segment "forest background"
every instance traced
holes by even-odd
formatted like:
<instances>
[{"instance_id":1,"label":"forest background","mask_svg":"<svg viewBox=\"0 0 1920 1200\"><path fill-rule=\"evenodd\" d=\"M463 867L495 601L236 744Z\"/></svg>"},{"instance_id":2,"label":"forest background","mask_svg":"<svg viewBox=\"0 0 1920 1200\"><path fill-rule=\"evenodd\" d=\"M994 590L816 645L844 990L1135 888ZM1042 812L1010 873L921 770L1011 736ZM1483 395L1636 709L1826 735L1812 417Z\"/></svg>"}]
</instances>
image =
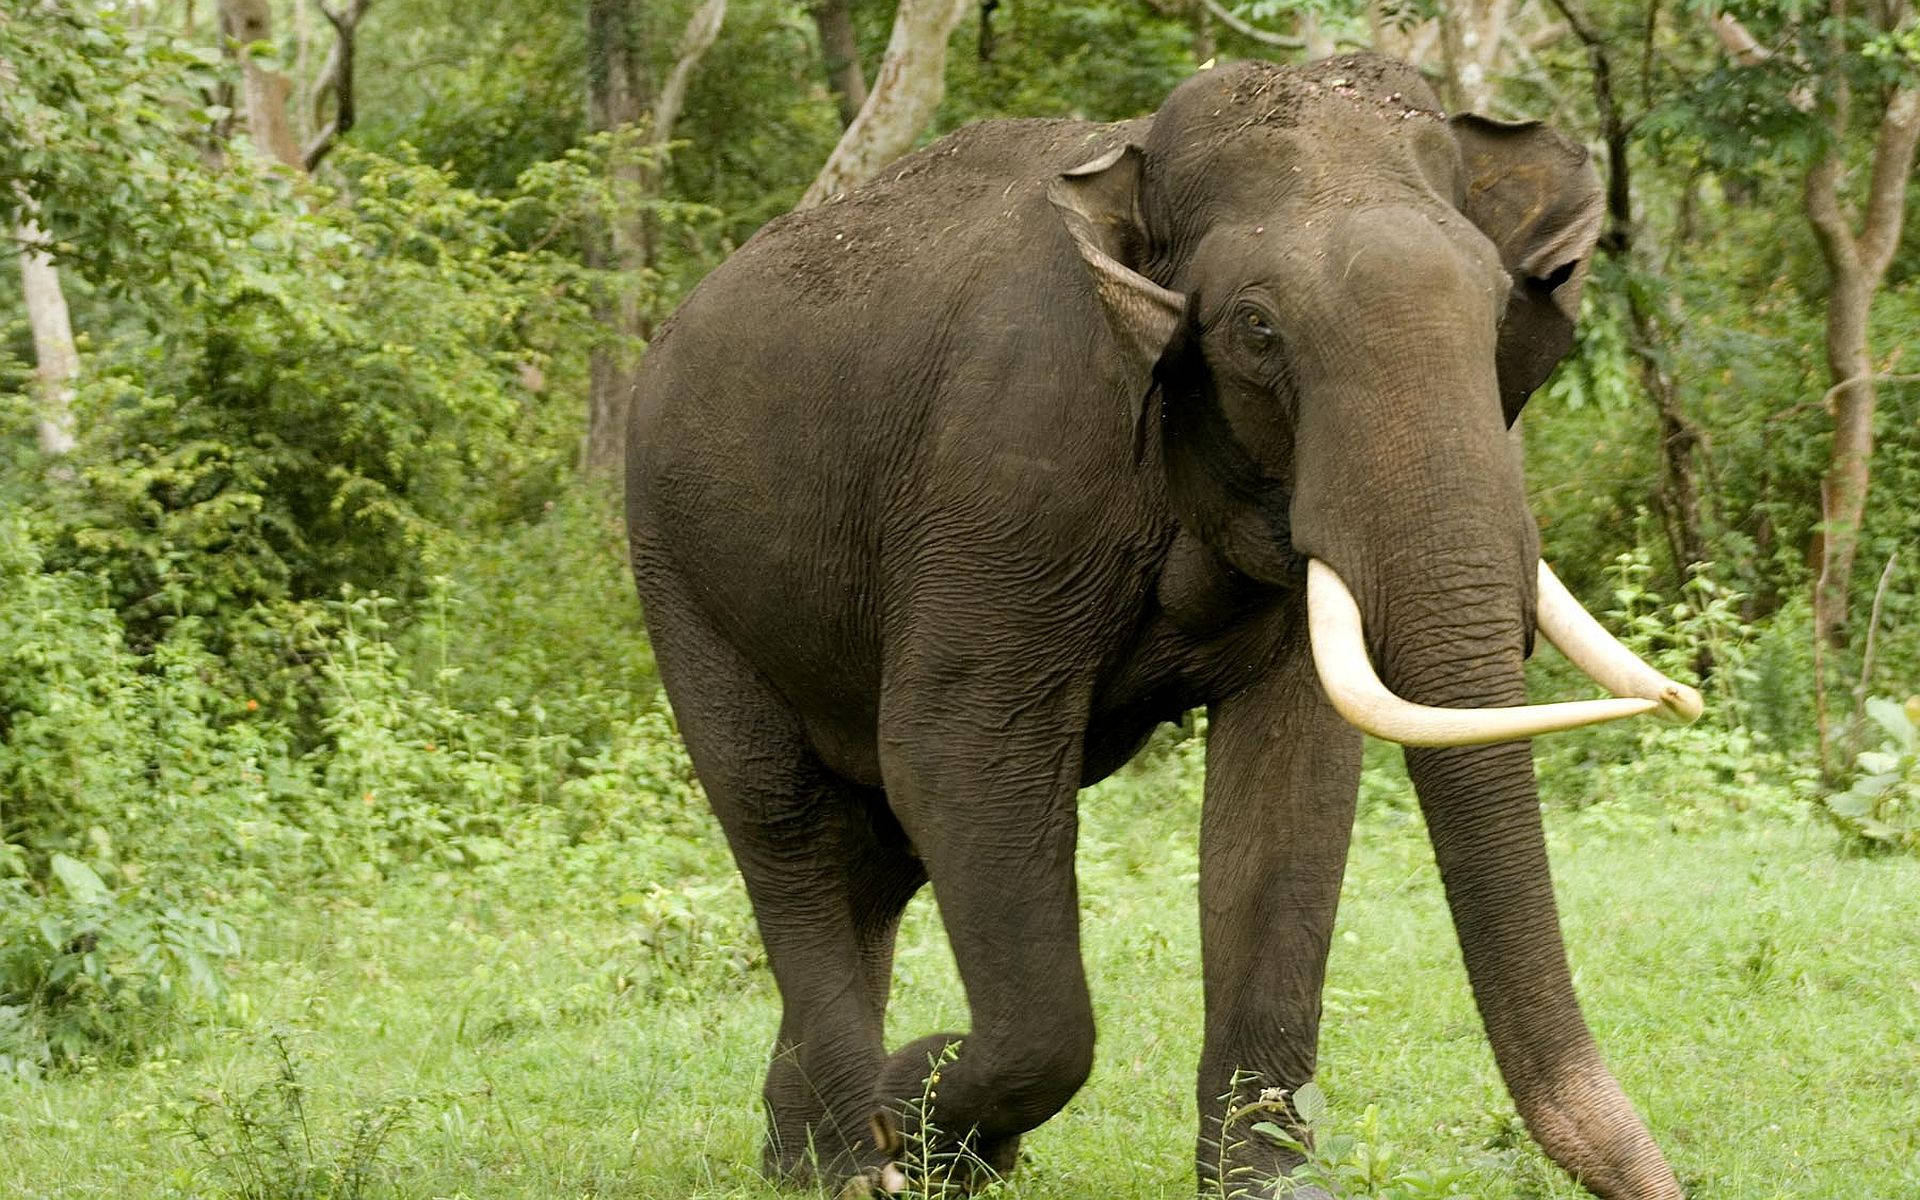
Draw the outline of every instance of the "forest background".
<instances>
[{"instance_id":1,"label":"forest background","mask_svg":"<svg viewBox=\"0 0 1920 1200\"><path fill-rule=\"evenodd\" d=\"M240 1195L241 1145L287 1117L302 1067L260 981L291 962L293 930L331 929L349 913L443 913L433 896L491 897L497 926L622 930L576 965L597 990L586 1011L771 993L743 905L673 734L623 562L616 505L623 394L652 329L704 274L771 217L849 187L898 153L969 120L1009 114L1119 119L1146 112L1202 64L1250 55L1290 62L1370 46L1420 63L1452 108L1548 120L1594 148L1610 210L1574 356L1534 399L1520 424L1545 553L1573 588L1662 667L1703 684L1711 717L1692 732L1612 727L1540 744L1543 794L1555 812L1607 815L1605 830L1793 829L1808 862L1913 864L1920 829L1920 206L1910 202L1920 119L1920 29L1908 0L1408 0L817 0L592 0L569 6L518 0L7 0L0 17L0 701L0 1111L14 1087L104 1106L95 1078L163 1076L141 1121L187 1131L188 1187ZM1161 837L1187 827L1203 719L1161 736L1108 800ZM413 1093L407 1103L367 1102L340 1135L340 1163L381 1163L408 1110L461 1108ZM191 1072L226 1038L291 1091L195 1090ZM1416 821L1395 761L1370 750L1364 820ZM571 1004L491 998L507 1028ZM342 1173L308 1140L273 1170ZM1539 692L1574 687L1573 676L1542 661Z\"/></svg>"}]
</instances>

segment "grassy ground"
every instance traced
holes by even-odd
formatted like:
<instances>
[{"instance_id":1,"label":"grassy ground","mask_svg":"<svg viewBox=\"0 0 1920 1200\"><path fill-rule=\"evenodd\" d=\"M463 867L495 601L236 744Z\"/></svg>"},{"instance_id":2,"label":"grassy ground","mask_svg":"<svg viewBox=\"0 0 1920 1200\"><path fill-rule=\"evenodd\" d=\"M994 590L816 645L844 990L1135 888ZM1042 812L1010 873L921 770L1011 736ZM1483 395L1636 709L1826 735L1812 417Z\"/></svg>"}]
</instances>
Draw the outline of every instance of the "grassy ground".
<instances>
[{"instance_id":1,"label":"grassy ground","mask_svg":"<svg viewBox=\"0 0 1920 1200\"><path fill-rule=\"evenodd\" d=\"M181 1037L155 1061L0 1088L0 1196L397 1195L425 1197L752 1197L774 1194L757 1177L758 1083L777 1008L771 980L742 929L743 903L712 841L674 849L614 847L389 885L372 904L332 899L259 914L230 1020ZM1600 1042L1696 1200L1784 1197L1890 1200L1920 1191L1920 862L1847 857L1819 825L1731 815L1677 823L1648 805L1549 814L1564 917L1581 993ZM1362 819L1331 967L1321 1079L1334 1107L1330 1123L1419 1172L1466 1171L1460 1190L1483 1199L1578 1196L1520 1133L1475 1017L1419 822L1386 805ZM1088 797L1082 847L1086 941L1102 1037L1093 1081L1068 1109L1033 1136L1008 1197L1157 1197L1189 1194L1199 1010L1192 785L1138 778ZM965 1024L945 945L924 897L904 931L892 1021L895 1037ZM692 867L712 880L654 890L645 875Z\"/></svg>"}]
</instances>

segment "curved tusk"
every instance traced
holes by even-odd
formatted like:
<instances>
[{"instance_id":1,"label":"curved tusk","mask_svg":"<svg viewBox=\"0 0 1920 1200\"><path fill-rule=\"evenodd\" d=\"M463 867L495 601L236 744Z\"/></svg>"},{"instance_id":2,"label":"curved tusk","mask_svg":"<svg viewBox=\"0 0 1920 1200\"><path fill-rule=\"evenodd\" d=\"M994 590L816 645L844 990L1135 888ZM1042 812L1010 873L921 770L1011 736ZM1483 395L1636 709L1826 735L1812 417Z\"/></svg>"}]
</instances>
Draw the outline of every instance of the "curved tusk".
<instances>
[{"instance_id":1,"label":"curved tusk","mask_svg":"<svg viewBox=\"0 0 1920 1200\"><path fill-rule=\"evenodd\" d=\"M1382 739L1415 746L1458 746L1518 740L1650 712L1660 706L1654 699L1625 698L1477 709L1456 709L1419 705L1397 697L1380 681L1367 656L1358 605L1335 571L1319 559L1308 560L1308 620L1312 656L1320 683L1336 711L1355 727Z\"/></svg>"},{"instance_id":2,"label":"curved tusk","mask_svg":"<svg viewBox=\"0 0 1920 1200\"><path fill-rule=\"evenodd\" d=\"M1543 559L1539 562L1537 618L1538 628L1565 657L1596 682L1616 696L1653 700L1658 706L1657 716L1679 724L1690 724L1702 714L1704 704L1697 690L1662 675L1610 634L1561 583Z\"/></svg>"}]
</instances>

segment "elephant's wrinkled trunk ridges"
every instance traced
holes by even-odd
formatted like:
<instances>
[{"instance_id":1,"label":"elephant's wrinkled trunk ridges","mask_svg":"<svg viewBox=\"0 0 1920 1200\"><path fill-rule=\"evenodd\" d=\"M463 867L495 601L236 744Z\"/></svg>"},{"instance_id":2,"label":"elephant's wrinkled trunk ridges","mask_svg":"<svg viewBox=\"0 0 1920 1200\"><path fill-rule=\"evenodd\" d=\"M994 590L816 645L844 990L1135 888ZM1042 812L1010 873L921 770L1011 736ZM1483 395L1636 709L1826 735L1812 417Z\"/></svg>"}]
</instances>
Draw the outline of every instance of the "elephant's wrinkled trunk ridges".
<instances>
[{"instance_id":1,"label":"elephant's wrinkled trunk ridges","mask_svg":"<svg viewBox=\"0 0 1920 1200\"><path fill-rule=\"evenodd\" d=\"M1503 1077L1531 1133L1552 1158L1605 1200L1680 1200L1681 1190L1658 1148L1602 1061L1574 996L1554 903L1529 748L1524 742L1481 747L1409 748L1406 761L1424 811L1475 998Z\"/></svg>"}]
</instances>

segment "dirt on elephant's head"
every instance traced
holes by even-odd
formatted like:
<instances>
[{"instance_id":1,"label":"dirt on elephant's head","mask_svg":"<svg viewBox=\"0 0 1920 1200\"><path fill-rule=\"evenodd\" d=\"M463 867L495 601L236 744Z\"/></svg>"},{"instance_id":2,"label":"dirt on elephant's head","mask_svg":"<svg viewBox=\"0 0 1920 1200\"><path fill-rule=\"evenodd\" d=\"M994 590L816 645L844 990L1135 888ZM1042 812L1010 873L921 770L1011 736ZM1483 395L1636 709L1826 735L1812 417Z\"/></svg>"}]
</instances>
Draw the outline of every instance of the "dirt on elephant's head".
<instances>
[{"instance_id":1,"label":"dirt on elephant's head","mask_svg":"<svg viewBox=\"0 0 1920 1200\"><path fill-rule=\"evenodd\" d=\"M1161 110L1163 119L1175 113L1171 124L1183 130L1190 143L1204 141L1217 145L1253 128L1291 128L1362 116L1379 122L1444 121L1446 116L1435 93L1417 69L1406 63L1372 54L1352 54L1320 60L1305 66L1282 66L1260 61L1246 61L1196 75L1175 92Z\"/></svg>"}]
</instances>

